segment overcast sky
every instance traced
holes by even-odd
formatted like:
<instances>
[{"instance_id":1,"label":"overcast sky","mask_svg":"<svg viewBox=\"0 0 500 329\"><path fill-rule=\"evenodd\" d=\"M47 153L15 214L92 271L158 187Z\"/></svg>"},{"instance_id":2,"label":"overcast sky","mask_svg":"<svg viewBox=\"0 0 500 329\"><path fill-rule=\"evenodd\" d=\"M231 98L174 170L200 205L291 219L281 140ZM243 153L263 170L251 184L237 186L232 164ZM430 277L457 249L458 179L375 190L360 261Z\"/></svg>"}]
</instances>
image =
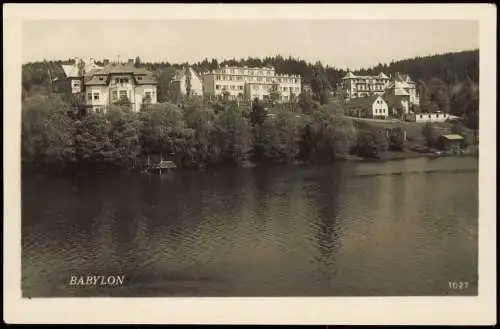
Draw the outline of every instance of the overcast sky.
<instances>
[{"instance_id":1,"label":"overcast sky","mask_svg":"<svg viewBox=\"0 0 500 329\"><path fill-rule=\"evenodd\" d=\"M27 21L23 26L23 62L91 56L100 59L134 58L138 55L144 61L192 62L210 58L225 59L247 57L261 57L277 55L297 57L313 62L320 60L323 64L337 67L354 69L417 56L479 48L479 25L476 21L456 20L148 20L119 21L115 20L82 20L60 21Z\"/></svg>"}]
</instances>

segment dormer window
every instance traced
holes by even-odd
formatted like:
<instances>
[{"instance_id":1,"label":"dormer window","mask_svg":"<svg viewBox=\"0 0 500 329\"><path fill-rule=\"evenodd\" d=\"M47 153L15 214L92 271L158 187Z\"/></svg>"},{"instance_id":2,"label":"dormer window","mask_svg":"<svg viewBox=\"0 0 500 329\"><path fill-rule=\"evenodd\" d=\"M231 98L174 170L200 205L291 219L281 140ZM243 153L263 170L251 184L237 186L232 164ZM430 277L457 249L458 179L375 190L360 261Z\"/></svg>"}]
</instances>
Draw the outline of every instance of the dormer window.
<instances>
[{"instance_id":1,"label":"dormer window","mask_svg":"<svg viewBox=\"0 0 500 329\"><path fill-rule=\"evenodd\" d=\"M104 80L104 79L101 75L99 78L100 81Z\"/></svg>"},{"instance_id":2,"label":"dormer window","mask_svg":"<svg viewBox=\"0 0 500 329\"><path fill-rule=\"evenodd\" d=\"M142 80L142 76L138 76L138 80Z\"/></svg>"}]
</instances>

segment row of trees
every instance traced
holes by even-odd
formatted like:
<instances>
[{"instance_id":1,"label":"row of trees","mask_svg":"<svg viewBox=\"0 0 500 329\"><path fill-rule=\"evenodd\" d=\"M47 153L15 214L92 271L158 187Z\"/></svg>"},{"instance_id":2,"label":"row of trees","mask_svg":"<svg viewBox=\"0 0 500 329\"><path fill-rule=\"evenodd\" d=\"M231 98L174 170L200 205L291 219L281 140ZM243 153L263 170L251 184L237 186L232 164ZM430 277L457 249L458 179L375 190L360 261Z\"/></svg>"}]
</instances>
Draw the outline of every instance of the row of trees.
<instances>
[{"instance_id":1,"label":"row of trees","mask_svg":"<svg viewBox=\"0 0 500 329\"><path fill-rule=\"evenodd\" d=\"M24 162L50 166L57 168L74 165L112 165L129 167L139 165L149 157L156 156L172 160L180 167L196 167L205 165L242 164L248 161L263 162L288 162L298 159L306 161L333 161L350 153L371 157L387 149L387 140L380 141L383 135L375 131L356 131L351 122L336 116L325 106L310 114L300 114L275 108L271 117L258 101L251 109L243 110L229 103L220 105L222 110L207 106L193 100L188 101L182 110L172 103L151 104L138 113L119 106L110 107L105 113L78 112L56 95L48 98L32 99L25 102L22 111L22 158Z\"/></svg>"}]
</instances>

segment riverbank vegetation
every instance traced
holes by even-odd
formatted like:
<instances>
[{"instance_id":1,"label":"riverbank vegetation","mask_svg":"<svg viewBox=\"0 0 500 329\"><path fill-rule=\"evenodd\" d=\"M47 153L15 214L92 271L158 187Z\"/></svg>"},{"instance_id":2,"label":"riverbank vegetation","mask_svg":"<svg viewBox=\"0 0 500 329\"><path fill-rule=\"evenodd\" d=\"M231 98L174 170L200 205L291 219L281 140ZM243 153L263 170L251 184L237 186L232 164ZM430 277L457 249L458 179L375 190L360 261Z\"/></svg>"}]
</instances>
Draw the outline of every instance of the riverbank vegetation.
<instances>
[{"instance_id":1,"label":"riverbank vegetation","mask_svg":"<svg viewBox=\"0 0 500 329\"><path fill-rule=\"evenodd\" d=\"M285 106L275 103L247 102L243 104L227 100L209 102L193 97L187 98L174 94L170 87L173 76L185 64L143 63L137 58L135 64L153 71L158 79L158 98L161 104L149 104L139 112L133 112L124 104L110 107L105 113L86 112L67 92L53 93L46 65L57 67L56 63L29 63L22 66L22 128L21 153L23 162L56 169L64 167L81 166L85 167L98 166L141 167L161 159L174 161L180 168L194 168L216 165L247 165L253 163L329 162L356 157L368 158L407 157L416 155L411 151L425 147L429 149L436 147L436 136L445 133L458 133L465 137L467 144L477 144L477 135L479 113L478 98L478 50L417 58L380 65L353 73L369 74L405 72L418 81L421 94L421 112L437 110L462 116L465 120L451 124L434 124L430 126L418 123L364 120L343 116L342 103L335 98L334 88L346 72L318 63L313 64L293 58L273 57L261 59L248 58L221 62L205 60L191 65L196 71L203 72L221 65L275 66L277 73L300 74L311 88L310 92L303 91L297 98Z\"/></svg>"},{"instance_id":2,"label":"riverbank vegetation","mask_svg":"<svg viewBox=\"0 0 500 329\"><path fill-rule=\"evenodd\" d=\"M410 131L407 142L402 136L402 129L393 126L393 133L387 134L387 126L379 126L375 123L357 121L337 114L334 106L311 104L318 108L310 113L300 107L295 112L280 106L266 108L256 100L251 108L241 108L230 102L219 102L209 106L195 98L188 99L182 108L172 103L150 104L137 113L124 106L112 106L105 112L84 112L67 103L57 93L46 97L33 97L23 101L22 118L22 162L56 169L74 166L92 167L97 166L114 166L130 168L140 168L159 159L172 160L179 168L195 168L218 165L242 165L266 163L329 162L355 157L370 158L380 158L388 151L408 152L407 144L415 143L435 147L440 126L424 125L416 136ZM468 135L470 130L458 123L449 127L447 131Z\"/></svg>"}]
</instances>

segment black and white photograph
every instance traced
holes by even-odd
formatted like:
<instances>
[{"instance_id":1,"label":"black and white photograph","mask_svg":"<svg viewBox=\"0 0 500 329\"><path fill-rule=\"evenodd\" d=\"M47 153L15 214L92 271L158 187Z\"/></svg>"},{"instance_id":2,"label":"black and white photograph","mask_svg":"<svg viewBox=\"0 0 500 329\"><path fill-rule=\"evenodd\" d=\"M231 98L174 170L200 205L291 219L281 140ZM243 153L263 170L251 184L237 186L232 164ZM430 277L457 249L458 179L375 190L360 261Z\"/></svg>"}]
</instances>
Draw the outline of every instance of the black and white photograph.
<instances>
[{"instance_id":1,"label":"black and white photograph","mask_svg":"<svg viewBox=\"0 0 500 329\"><path fill-rule=\"evenodd\" d=\"M290 19L186 16L157 18L87 17L79 19L74 14L71 18L27 19L20 23L19 91L18 159L5 159L18 162L20 249L20 293L23 300L113 298L133 298L263 297L430 297L478 298L483 278L479 271L480 221L480 144L496 142L483 134L480 118L485 111L495 112L481 101L481 21L476 18L346 18L313 19L306 16Z\"/></svg>"}]
</instances>

